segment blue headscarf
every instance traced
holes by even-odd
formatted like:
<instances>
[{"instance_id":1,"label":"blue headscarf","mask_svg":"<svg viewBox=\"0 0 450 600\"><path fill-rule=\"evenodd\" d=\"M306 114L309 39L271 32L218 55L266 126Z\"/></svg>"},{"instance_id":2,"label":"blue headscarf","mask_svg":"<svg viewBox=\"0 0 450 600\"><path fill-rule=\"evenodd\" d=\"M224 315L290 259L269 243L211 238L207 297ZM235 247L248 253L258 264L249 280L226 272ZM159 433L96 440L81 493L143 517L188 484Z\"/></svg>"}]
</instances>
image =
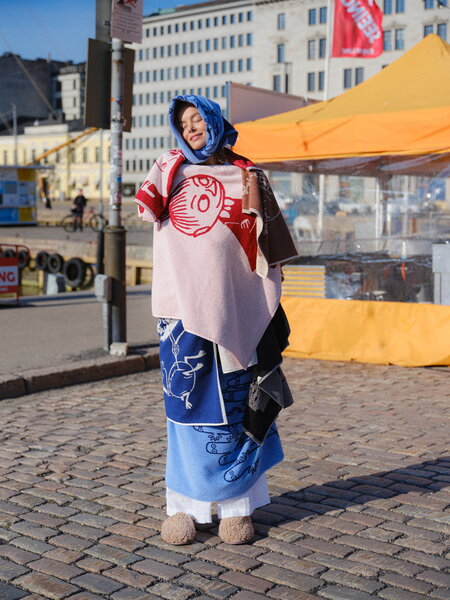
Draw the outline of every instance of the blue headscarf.
<instances>
[{"instance_id":1,"label":"blue headscarf","mask_svg":"<svg viewBox=\"0 0 450 600\"><path fill-rule=\"evenodd\" d=\"M173 98L169 107L168 118L170 127L173 134L177 140L180 148L188 161L194 164L198 164L204 162L220 148L226 145L234 145L237 138L238 132L234 129L230 123L223 118L219 104L203 96L193 95L180 95ZM193 150L183 138L178 126L176 115L178 102L184 102L194 105L207 125L207 141L205 146L198 150Z\"/></svg>"}]
</instances>

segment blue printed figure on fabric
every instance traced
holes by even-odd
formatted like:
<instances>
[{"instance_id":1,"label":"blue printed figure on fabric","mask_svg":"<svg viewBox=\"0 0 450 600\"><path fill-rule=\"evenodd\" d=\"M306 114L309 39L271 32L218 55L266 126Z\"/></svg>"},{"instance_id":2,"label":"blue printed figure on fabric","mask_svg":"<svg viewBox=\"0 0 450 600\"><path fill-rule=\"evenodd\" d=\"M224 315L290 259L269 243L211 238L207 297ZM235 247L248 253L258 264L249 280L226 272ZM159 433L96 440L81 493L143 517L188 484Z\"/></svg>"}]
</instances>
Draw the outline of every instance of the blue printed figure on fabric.
<instances>
[{"instance_id":1,"label":"blue printed figure on fabric","mask_svg":"<svg viewBox=\"0 0 450 600\"><path fill-rule=\"evenodd\" d=\"M158 331L160 338L160 358L162 379L167 419L184 425L221 424L226 423L226 419L223 401L218 382L218 369L212 343L187 332L184 328L180 320L167 319L158 319Z\"/></svg>"},{"instance_id":2,"label":"blue printed figure on fabric","mask_svg":"<svg viewBox=\"0 0 450 600\"><path fill-rule=\"evenodd\" d=\"M248 394L249 386L254 374L254 369L249 369L227 374L220 373L220 379L228 420L228 425L220 428L214 427L194 427L197 432L205 434L208 440L205 448L207 453L211 455L218 455L218 463L222 468L222 474L225 481L236 481L241 478L251 477L258 472L262 451L261 447L247 436L242 429L242 423L246 405L245 401ZM272 427L267 436L266 442L270 447L272 440L268 439L274 436L278 438L277 427Z\"/></svg>"}]
</instances>

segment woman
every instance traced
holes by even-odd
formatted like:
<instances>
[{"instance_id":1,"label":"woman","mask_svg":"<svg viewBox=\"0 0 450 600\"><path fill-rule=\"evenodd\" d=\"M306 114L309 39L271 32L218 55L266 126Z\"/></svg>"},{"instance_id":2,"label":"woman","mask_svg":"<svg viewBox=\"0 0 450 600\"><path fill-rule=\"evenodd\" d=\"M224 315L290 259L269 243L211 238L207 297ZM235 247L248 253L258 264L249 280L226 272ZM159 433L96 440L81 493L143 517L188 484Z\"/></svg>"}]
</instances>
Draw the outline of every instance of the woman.
<instances>
[{"instance_id":1,"label":"woman","mask_svg":"<svg viewBox=\"0 0 450 600\"><path fill-rule=\"evenodd\" d=\"M136 196L139 213L143 220L155 222L153 262L152 309L159 322L161 368L167 418L168 448L166 471L167 520L163 523L161 535L166 542L176 545L190 543L195 539L195 524L212 522L211 505L215 502L220 523L219 535L225 543L248 543L255 534L250 515L258 507L270 502L264 472L282 460L283 453L274 420L280 409L292 402L289 389L280 369L281 352L287 345L288 327L279 304L281 289L280 265L297 256L296 250L264 174L249 161L225 148L236 141L237 131L222 117L219 105L204 96L175 96L169 107L169 123L181 149L168 152L159 157Z\"/></svg>"}]
</instances>

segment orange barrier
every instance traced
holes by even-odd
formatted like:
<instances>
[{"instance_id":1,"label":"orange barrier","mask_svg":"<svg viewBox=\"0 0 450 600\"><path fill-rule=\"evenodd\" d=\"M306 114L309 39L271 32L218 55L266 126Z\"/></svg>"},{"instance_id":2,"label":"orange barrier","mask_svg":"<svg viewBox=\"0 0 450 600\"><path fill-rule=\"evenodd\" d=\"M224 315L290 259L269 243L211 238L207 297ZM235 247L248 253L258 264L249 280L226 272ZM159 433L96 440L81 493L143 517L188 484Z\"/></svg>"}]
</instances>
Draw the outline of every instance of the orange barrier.
<instances>
[{"instance_id":1,"label":"orange barrier","mask_svg":"<svg viewBox=\"0 0 450 600\"><path fill-rule=\"evenodd\" d=\"M427 304L325 299L299 298L283 296L282 302L291 326L290 345L284 354L287 356L338 361L349 361L406 366L450 365L450 306Z\"/></svg>"}]
</instances>

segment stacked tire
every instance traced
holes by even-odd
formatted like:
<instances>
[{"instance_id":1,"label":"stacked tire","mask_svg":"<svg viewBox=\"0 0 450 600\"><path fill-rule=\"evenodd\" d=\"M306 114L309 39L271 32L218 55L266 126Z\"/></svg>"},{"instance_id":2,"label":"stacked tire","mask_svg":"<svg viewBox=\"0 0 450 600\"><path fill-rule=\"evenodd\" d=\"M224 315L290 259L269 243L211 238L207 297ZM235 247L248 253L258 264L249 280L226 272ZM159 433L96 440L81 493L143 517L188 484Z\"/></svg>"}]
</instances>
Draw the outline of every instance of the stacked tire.
<instances>
[{"instance_id":1,"label":"stacked tire","mask_svg":"<svg viewBox=\"0 0 450 600\"><path fill-rule=\"evenodd\" d=\"M50 254L44 251L40 251L36 256L35 260L36 268L54 274L60 273L64 275L65 285L73 289L79 288L84 285L90 285L93 280L93 271L91 266L87 264L80 258L75 257L65 261L63 257L57 253ZM86 281L88 273L90 278Z\"/></svg>"}]
</instances>

